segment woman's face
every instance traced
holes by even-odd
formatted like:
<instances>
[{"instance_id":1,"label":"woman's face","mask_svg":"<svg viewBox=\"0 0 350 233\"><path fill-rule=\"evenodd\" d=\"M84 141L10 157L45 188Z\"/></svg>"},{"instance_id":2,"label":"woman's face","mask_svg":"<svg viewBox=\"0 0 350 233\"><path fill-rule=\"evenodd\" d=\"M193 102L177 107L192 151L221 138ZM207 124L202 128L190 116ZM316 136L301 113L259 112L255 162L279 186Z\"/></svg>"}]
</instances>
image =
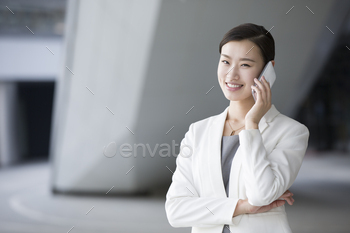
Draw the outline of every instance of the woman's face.
<instances>
[{"instance_id":1,"label":"woman's face","mask_svg":"<svg viewBox=\"0 0 350 233\"><path fill-rule=\"evenodd\" d=\"M248 40L244 40L240 41L231 41L223 45L217 71L218 79L221 88L226 98L231 101L235 101L248 100L250 97L253 101L251 85L254 85L254 78L257 78L263 69L264 63L263 59L260 53L260 50L258 46L252 42ZM234 85L229 87L227 83Z\"/></svg>"}]
</instances>

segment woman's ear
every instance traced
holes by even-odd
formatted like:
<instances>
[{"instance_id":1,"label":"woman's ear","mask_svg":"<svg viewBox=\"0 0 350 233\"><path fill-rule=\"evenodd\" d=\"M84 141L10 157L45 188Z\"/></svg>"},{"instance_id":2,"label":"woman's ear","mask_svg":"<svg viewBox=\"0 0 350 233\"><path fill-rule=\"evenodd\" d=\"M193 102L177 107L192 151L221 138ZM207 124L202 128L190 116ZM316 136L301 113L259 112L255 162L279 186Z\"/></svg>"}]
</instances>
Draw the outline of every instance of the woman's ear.
<instances>
[{"instance_id":1,"label":"woman's ear","mask_svg":"<svg viewBox=\"0 0 350 233\"><path fill-rule=\"evenodd\" d=\"M271 60L271 61L274 67L275 64L275 61L273 60Z\"/></svg>"}]
</instances>

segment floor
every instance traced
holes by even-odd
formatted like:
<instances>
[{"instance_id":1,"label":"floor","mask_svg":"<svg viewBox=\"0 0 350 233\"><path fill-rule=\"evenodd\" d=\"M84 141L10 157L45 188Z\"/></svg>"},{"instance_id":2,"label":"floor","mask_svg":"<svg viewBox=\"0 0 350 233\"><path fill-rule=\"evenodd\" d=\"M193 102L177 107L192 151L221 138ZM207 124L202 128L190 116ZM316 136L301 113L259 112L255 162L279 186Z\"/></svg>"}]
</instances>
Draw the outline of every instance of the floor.
<instances>
[{"instance_id":1,"label":"floor","mask_svg":"<svg viewBox=\"0 0 350 233\"><path fill-rule=\"evenodd\" d=\"M72 233L85 232L134 232L155 233L159 232L176 233L190 232L191 228L173 228L168 224L164 210L165 194L166 190L160 190L149 196L134 196L126 197L106 196L102 197L94 196L60 195L53 195L49 189L50 175L50 168L48 162L40 161L0 169L0 233L39 233L44 232L57 233L68 232ZM293 206L286 206L289 222L294 233L341 233L350 232L350 154L325 153L321 154L308 152L296 181L290 189L294 194L295 202Z\"/></svg>"}]
</instances>

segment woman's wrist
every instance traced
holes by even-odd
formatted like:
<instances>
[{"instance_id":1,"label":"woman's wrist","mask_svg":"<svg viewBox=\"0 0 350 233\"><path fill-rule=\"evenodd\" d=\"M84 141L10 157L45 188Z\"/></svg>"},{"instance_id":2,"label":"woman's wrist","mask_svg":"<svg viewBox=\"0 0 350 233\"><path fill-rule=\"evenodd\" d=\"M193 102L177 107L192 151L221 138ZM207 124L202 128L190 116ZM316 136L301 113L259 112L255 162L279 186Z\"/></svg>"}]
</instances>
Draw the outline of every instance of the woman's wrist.
<instances>
[{"instance_id":1,"label":"woman's wrist","mask_svg":"<svg viewBox=\"0 0 350 233\"><path fill-rule=\"evenodd\" d=\"M258 123L248 120L246 120L245 124L245 128L246 130L251 129L258 129Z\"/></svg>"},{"instance_id":2,"label":"woman's wrist","mask_svg":"<svg viewBox=\"0 0 350 233\"><path fill-rule=\"evenodd\" d=\"M246 202L248 200L245 200L239 199L236 205L236 207L234 213L232 217L237 217L235 216L241 215L247 213L247 209Z\"/></svg>"}]
</instances>

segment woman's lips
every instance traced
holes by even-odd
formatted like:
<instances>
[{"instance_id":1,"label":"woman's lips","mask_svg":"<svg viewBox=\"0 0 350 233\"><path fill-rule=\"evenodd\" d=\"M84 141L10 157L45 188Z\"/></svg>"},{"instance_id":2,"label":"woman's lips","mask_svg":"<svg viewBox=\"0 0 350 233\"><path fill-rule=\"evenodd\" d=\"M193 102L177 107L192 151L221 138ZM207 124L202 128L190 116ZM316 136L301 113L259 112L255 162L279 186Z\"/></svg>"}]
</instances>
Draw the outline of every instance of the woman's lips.
<instances>
[{"instance_id":1,"label":"woman's lips","mask_svg":"<svg viewBox=\"0 0 350 233\"><path fill-rule=\"evenodd\" d=\"M227 83L225 83L226 89L230 91L236 91L242 88L244 86L242 85L239 87L229 87Z\"/></svg>"}]
</instances>

